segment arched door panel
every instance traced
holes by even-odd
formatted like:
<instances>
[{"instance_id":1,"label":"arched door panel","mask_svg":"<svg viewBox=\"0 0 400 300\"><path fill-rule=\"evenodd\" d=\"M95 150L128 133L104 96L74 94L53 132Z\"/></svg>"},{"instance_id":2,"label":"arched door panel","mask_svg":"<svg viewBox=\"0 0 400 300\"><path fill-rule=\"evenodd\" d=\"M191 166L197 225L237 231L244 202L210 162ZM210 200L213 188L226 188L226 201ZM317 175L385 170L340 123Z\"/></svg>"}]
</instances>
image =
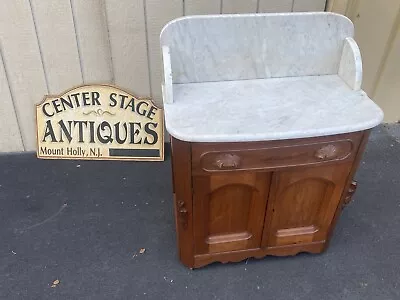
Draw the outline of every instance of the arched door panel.
<instances>
[{"instance_id":1,"label":"arched door panel","mask_svg":"<svg viewBox=\"0 0 400 300\"><path fill-rule=\"evenodd\" d=\"M196 254L203 254L247 249L260 248L261 244L262 230L261 224L263 223L268 195L268 191L270 184L270 173L231 172L227 174L213 174L209 176L195 176L193 180L194 190L194 220L195 250Z\"/></svg>"},{"instance_id":2,"label":"arched door panel","mask_svg":"<svg viewBox=\"0 0 400 300\"><path fill-rule=\"evenodd\" d=\"M342 164L340 165L309 168L274 173L271 184L271 192L265 222L263 238L263 246L271 247L315 242L324 241L327 237L330 225L341 198L342 194L342 190L347 178L351 165L349 164Z\"/></svg>"}]
</instances>

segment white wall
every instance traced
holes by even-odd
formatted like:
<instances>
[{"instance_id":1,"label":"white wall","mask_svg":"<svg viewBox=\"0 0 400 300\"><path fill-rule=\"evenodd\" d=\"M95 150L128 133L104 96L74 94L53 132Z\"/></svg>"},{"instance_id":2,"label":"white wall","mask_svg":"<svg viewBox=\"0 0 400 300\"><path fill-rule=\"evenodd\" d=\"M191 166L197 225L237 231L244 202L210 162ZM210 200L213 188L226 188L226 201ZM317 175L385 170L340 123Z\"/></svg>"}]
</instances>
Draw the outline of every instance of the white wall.
<instances>
[{"instance_id":1,"label":"white wall","mask_svg":"<svg viewBox=\"0 0 400 300\"><path fill-rule=\"evenodd\" d=\"M151 96L157 104L161 104L161 59L159 49L159 34L164 24L178 16L194 14L264 12L309 11L324 10L326 0L130 0L2 0L0 6L0 152L24 151L32 151L36 149L35 121L35 104L41 101L45 94L58 94L71 87L85 83L114 83L138 96Z\"/></svg>"}]
</instances>

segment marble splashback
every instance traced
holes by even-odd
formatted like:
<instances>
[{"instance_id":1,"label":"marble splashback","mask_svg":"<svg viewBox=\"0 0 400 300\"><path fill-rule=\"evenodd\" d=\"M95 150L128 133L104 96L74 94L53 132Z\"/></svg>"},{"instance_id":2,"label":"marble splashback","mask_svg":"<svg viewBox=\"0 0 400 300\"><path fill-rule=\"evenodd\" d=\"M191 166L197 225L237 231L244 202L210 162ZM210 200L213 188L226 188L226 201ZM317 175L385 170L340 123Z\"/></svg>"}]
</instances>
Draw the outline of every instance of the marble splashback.
<instances>
[{"instance_id":1,"label":"marble splashback","mask_svg":"<svg viewBox=\"0 0 400 300\"><path fill-rule=\"evenodd\" d=\"M348 37L345 41L341 60L339 68L338 74L352 89L357 91L361 89L362 79L362 63L361 54L357 44L353 38Z\"/></svg>"},{"instance_id":2,"label":"marble splashback","mask_svg":"<svg viewBox=\"0 0 400 300\"><path fill-rule=\"evenodd\" d=\"M262 78L338 74L339 66L345 39L354 35L353 23L345 17L337 14L320 12L316 13L255 14L233 15L194 16L176 19L165 26L161 34L161 46L167 46L170 50L173 83L183 83L255 79Z\"/></svg>"}]
</instances>

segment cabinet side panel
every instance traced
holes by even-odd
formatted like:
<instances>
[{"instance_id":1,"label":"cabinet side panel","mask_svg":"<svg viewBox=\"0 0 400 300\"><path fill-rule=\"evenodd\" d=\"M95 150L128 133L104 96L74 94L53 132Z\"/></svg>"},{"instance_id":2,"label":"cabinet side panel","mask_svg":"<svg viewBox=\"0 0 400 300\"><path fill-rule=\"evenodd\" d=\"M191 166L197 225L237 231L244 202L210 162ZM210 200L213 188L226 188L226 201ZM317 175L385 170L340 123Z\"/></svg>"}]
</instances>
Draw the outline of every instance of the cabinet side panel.
<instances>
[{"instance_id":1,"label":"cabinet side panel","mask_svg":"<svg viewBox=\"0 0 400 300\"><path fill-rule=\"evenodd\" d=\"M175 215L176 223L176 229L179 248L179 256L182 262L191 269L194 265L193 225L192 194L191 165L191 148L190 143L180 141L172 137L171 140L173 172L174 196Z\"/></svg>"},{"instance_id":2,"label":"cabinet side panel","mask_svg":"<svg viewBox=\"0 0 400 300\"><path fill-rule=\"evenodd\" d=\"M370 132L370 130L368 130L363 133L363 136L358 148L356 156L353 163L352 168L347 178L346 183L344 187L340 202L337 208L329 229L327 239L327 243L324 245L327 247L334 228L335 226L342 209L345 199L347 195L354 176L357 170L367 144Z\"/></svg>"}]
</instances>

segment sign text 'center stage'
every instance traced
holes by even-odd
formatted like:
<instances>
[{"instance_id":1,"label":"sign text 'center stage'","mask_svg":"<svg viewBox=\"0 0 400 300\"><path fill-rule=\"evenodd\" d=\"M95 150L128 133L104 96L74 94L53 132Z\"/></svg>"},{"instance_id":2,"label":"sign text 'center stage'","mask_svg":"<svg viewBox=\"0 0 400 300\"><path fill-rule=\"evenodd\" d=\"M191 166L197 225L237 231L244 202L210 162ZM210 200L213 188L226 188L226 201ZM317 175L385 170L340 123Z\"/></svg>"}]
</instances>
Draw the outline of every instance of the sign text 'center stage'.
<instances>
[{"instance_id":1,"label":"sign text 'center stage'","mask_svg":"<svg viewBox=\"0 0 400 300\"><path fill-rule=\"evenodd\" d=\"M162 109L155 106L150 99L140 99L115 87L100 85L95 86L82 86L55 97L49 96L37 107L38 143L38 157L45 158L72 158L95 159L136 159L147 158L147 160L163 160L163 124Z\"/></svg>"}]
</instances>

